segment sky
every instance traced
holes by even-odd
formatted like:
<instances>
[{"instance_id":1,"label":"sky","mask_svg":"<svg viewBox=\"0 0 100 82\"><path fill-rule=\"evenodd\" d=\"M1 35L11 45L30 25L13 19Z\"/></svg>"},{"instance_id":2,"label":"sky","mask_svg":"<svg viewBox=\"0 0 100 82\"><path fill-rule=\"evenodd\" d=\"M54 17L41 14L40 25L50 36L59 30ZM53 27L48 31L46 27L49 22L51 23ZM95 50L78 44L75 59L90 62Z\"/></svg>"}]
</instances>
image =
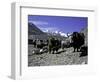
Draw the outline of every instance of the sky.
<instances>
[{"instance_id":1,"label":"sky","mask_svg":"<svg viewBox=\"0 0 100 82\"><path fill-rule=\"evenodd\" d=\"M89 27L88 26L88 18L86 17L77 17L63 16L53 16L39 15L28 15L28 22L32 22L34 24L40 29L45 32L49 30L50 31L52 32L57 31L65 33L71 33L75 31L80 32L81 29Z\"/></svg>"}]
</instances>

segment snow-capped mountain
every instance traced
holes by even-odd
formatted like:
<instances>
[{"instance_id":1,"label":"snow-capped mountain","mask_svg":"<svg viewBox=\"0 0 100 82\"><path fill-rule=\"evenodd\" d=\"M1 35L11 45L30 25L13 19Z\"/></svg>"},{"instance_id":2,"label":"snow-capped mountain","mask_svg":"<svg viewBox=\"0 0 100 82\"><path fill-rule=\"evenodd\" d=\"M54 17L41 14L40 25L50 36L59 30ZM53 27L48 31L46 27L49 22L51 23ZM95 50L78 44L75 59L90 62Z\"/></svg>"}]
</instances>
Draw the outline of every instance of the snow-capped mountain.
<instances>
[{"instance_id":1,"label":"snow-capped mountain","mask_svg":"<svg viewBox=\"0 0 100 82\"><path fill-rule=\"evenodd\" d=\"M48 30L44 32L48 33L48 35L54 35L58 36L67 37L71 34L70 33L66 33L59 31L52 31Z\"/></svg>"}]
</instances>

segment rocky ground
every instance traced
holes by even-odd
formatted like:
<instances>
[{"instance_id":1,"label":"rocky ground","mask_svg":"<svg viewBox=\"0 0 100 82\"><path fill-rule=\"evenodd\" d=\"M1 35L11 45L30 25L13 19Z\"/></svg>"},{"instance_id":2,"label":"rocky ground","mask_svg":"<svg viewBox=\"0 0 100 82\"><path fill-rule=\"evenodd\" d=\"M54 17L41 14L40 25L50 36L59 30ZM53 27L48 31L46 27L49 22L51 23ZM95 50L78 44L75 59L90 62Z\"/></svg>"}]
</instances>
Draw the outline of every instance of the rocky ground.
<instances>
[{"instance_id":1,"label":"rocky ground","mask_svg":"<svg viewBox=\"0 0 100 82\"><path fill-rule=\"evenodd\" d=\"M51 54L47 53L37 54L32 54L32 52L34 48L31 47L33 46L29 46L29 50L28 53L29 51L28 56L28 66L44 66L59 65L72 65L83 64L87 64L88 58L88 56L79 57L81 53L82 52L73 52L73 48L72 47L64 49L64 51L58 54ZM61 50L60 48L59 53Z\"/></svg>"}]
</instances>

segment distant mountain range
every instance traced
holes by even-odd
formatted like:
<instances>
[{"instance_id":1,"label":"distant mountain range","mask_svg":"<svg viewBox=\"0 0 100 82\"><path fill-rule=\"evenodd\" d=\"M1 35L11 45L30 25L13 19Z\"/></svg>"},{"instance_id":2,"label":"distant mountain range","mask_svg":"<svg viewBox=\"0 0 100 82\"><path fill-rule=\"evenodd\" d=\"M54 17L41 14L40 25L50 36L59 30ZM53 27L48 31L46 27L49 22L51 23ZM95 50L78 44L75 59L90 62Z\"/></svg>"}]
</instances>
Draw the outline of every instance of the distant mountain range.
<instances>
[{"instance_id":1,"label":"distant mountain range","mask_svg":"<svg viewBox=\"0 0 100 82\"><path fill-rule=\"evenodd\" d=\"M56 36L67 37L72 34L70 33L65 33L56 31L52 32L48 31L49 32L45 32L49 35L53 35Z\"/></svg>"},{"instance_id":2,"label":"distant mountain range","mask_svg":"<svg viewBox=\"0 0 100 82\"><path fill-rule=\"evenodd\" d=\"M68 35L61 32L57 33L59 32L44 32L37 27L37 26L30 22L28 24L28 39L48 39L48 37L53 37L51 36L58 38L63 39Z\"/></svg>"},{"instance_id":3,"label":"distant mountain range","mask_svg":"<svg viewBox=\"0 0 100 82\"><path fill-rule=\"evenodd\" d=\"M62 38L62 39L67 37L73 33L65 33L56 31L52 32L50 31L44 32L37 27L37 26L30 22L28 24L28 32L29 38L39 38L40 36L41 40L44 36L45 39L51 36L56 36L54 37ZM85 37L85 42L87 46L87 37L88 39L87 34L87 28L83 28L80 32L80 33L84 33Z\"/></svg>"},{"instance_id":4,"label":"distant mountain range","mask_svg":"<svg viewBox=\"0 0 100 82\"><path fill-rule=\"evenodd\" d=\"M67 37L67 34L62 32L56 32L58 31L52 32L50 31L44 32L37 27L37 26L30 22L28 24L28 34L31 35L44 35L44 34L48 36L61 36L59 37L63 36L61 37Z\"/></svg>"}]
</instances>

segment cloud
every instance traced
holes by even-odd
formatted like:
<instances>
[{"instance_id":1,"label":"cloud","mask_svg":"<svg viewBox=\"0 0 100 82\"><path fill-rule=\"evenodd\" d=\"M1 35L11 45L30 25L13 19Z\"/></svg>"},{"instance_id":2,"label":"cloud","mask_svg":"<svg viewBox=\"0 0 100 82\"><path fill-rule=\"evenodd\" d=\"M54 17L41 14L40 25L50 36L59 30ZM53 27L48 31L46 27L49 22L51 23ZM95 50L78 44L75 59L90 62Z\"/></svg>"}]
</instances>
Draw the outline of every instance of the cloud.
<instances>
[{"instance_id":1,"label":"cloud","mask_svg":"<svg viewBox=\"0 0 100 82\"><path fill-rule=\"evenodd\" d=\"M36 25L48 25L48 22L44 21L28 21Z\"/></svg>"}]
</instances>

